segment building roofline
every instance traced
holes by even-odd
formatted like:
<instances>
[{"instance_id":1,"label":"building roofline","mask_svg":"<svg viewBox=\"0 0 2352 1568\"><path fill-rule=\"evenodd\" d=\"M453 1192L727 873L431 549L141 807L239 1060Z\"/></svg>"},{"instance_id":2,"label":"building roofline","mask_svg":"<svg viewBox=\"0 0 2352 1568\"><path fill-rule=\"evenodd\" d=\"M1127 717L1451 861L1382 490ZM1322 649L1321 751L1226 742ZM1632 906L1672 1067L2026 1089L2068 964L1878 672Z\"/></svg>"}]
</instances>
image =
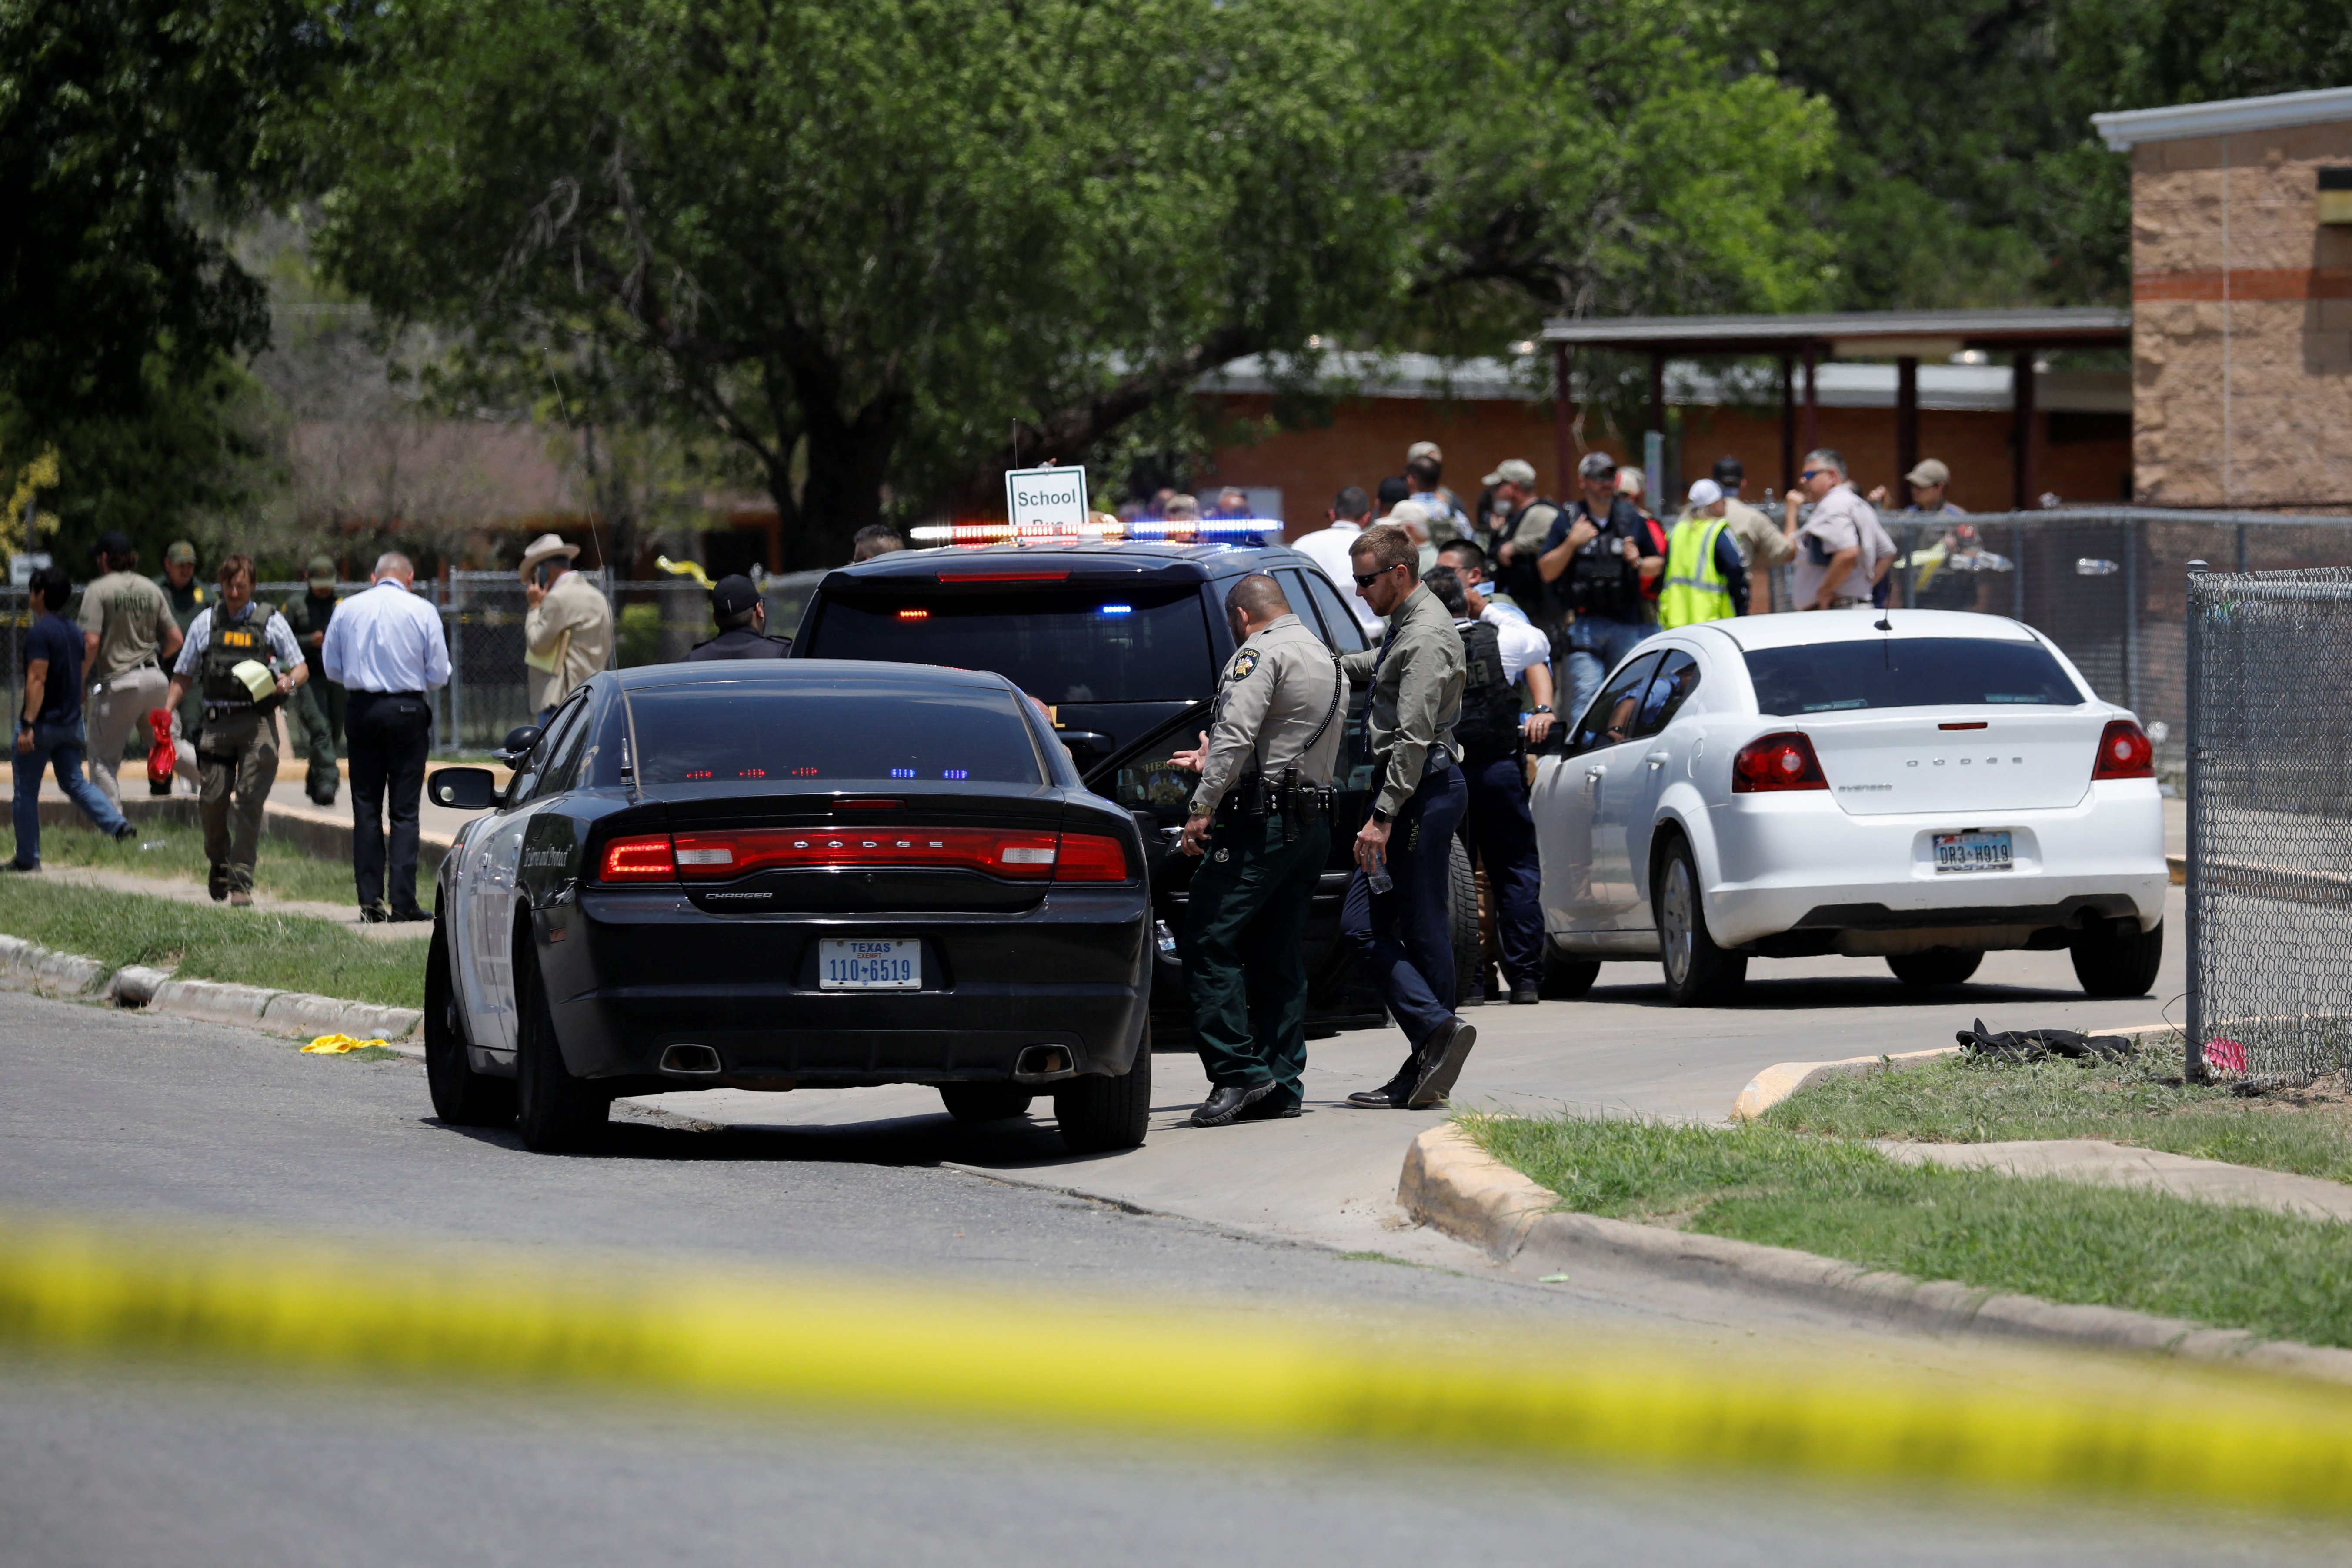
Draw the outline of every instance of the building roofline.
<instances>
[{"instance_id":1,"label":"building roofline","mask_svg":"<svg viewBox=\"0 0 2352 1568\"><path fill-rule=\"evenodd\" d=\"M2352 121L2352 86L2265 96L2092 114L2091 122L2112 152L2127 152L2137 143L2346 121Z\"/></svg>"},{"instance_id":2,"label":"building roofline","mask_svg":"<svg viewBox=\"0 0 2352 1568\"><path fill-rule=\"evenodd\" d=\"M1967 344L2127 342L2131 324L2130 310L2104 308L2041 308L2004 310L1883 311L1726 316L1673 316L1556 319L1547 321L1542 339L1555 343L1691 352L1769 352L1828 342L1880 339L1957 339Z\"/></svg>"}]
</instances>

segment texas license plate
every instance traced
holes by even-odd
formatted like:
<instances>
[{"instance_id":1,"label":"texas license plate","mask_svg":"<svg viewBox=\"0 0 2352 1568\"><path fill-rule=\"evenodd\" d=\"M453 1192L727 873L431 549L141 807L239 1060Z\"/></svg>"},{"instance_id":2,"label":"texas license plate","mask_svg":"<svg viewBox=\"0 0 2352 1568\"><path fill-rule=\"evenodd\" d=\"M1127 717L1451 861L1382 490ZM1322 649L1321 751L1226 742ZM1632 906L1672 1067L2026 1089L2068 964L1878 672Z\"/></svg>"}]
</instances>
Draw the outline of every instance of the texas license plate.
<instances>
[{"instance_id":1,"label":"texas license plate","mask_svg":"<svg viewBox=\"0 0 2352 1568\"><path fill-rule=\"evenodd\" d=\"M1964 832L1934 835L1931 839L1937 873L2011 871L2013 868L2011 836L2009 832Z\"/></svg>"},{"instance_id":2,"label":"texas license plate","mask_svg":"<svg viewBox=\"0 0 2352 1568\"><path fill-rule=\"evenodd\" d=\"M820 942L820 989L919 989L921 985L921 942L915 940L826 939Z\"/></svg>"}]
</instances>

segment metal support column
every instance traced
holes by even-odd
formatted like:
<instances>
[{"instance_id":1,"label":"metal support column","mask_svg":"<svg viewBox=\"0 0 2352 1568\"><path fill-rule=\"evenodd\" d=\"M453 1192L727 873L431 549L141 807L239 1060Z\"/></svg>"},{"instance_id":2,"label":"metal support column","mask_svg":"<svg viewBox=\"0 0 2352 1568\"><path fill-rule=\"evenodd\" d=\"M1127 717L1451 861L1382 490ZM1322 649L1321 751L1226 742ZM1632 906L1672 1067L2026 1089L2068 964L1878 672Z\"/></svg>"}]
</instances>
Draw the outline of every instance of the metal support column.
<instances>
[{"instance_id":1,"label":"metal support column","mask_svg":"<svg viewBox=\"0 0 2352 1568\"><path fill-rule=\"evenodd\" d=\"M2124 706L2139 713L2138 693L2140 595L2137 522L2128 519L2122 523L2124 590L2126 597L2122 679Z\"/></svg>"},{"instance_id":2,"label":"metal support column","mask_svg":"<svg viewBox=\"0 0 2352 1568\"><path fill-rule=\"evenodd\" d=\"M1820 447L1817 372L1819 344L1808 343L1803 350L1802 357L1804 382L1802 431L1803 444L1808 454Z\"/></svg>"},{"instance_id":3,"label":"metal support column","mask_svg":"<svg viewBox=\"0 0 2352 1568\"><path fill-rule=\"evenodd\" d=\"M2013 426L2013 510L2022 511L2038 505L2037 421L2036 417L2035 351L2031 345L2020 346L2013 356L2012 381Z\"/></svg>"},{"instance_id":4,"label":"metal support column","mask_svg":"<svg viewBox=\"0 0 2352 1568\"><path fill-rule=\"evenodd\" d=\"M1777 500L1796 486L1797 458L1792 358L1783 354L1780 361L1780 454L1781 474L1779 487L1773 499Z\"/></svg>"},{"instance_id":5,"label":"metal support column","mask_svg":"<svg viewBox=\"0 0 2352 1568\"><path fill-rule=\"evenodd\" d=\"M1555 474L1552 479L1554 495L1572 495L1576 465L1575 447L1570 399L1570 347L1565 342L1555 344L1554 384L1555 422Z\"/></svg>"},{"instance_id":6,"label":"metal support column","mask_svg":"<svg viewBox=\"0 0 2352 1568\"><path fill-rule=\"evenodd\" d=\"M1908 475L1920 462L1917 384L1918 359L1913 356L1897 357L1896 420L1896 460L1898 470L1896 495L1898 507L1908 507L1914 503L1913 489Z\"/></svg>"}]
</instances>

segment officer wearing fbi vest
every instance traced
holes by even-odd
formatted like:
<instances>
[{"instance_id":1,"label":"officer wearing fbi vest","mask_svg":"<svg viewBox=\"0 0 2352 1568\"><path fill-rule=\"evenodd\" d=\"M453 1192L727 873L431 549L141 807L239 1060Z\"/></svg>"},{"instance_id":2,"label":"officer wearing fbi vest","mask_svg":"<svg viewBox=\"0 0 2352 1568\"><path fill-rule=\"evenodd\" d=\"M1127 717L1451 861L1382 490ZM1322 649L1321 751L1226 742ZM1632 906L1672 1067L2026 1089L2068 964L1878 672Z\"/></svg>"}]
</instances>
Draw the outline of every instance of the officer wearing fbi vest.
<instances>
[{"instance_id":1,"label":"officer wearing fbi vest","mask_svg":"<svg viewBox=\"0 0 2352 1568\"><path fill-rule=\"evenodd\" d=\"M276 711L309 677L309 667L283 615L254 603L255 570L250 556L231 553L219 565L220 598L190 623L168 689L166 706L174 707L193 687L204 701L204 720L196 747L200 771L200 816L210 871L208 889L214 900L249 906L261 819L278 769Z\"/></svg>"},{"instance_id":2,"label":"officer wearing fbi vest","mask_svg":"<svg viewBox=\"0 0 2352 1568\"><path fill-rule=\"evenodd\" d=\"M1225 601L1239 647L1222 675L1210 729L1198 750L1177 754L1171 764L1200 771L1181 844L1185 854L1206 857L1190 883L1183 951L1195 1032L1213 1092L1191 1118L1196 1127L1297 1116L1301 1106L1307 983L1302 943L1309 905L1328 856L1344 685L1337 658L1298 619L1274 577L1256 573L1235 583Z\"/></svg>"}]
</instances>

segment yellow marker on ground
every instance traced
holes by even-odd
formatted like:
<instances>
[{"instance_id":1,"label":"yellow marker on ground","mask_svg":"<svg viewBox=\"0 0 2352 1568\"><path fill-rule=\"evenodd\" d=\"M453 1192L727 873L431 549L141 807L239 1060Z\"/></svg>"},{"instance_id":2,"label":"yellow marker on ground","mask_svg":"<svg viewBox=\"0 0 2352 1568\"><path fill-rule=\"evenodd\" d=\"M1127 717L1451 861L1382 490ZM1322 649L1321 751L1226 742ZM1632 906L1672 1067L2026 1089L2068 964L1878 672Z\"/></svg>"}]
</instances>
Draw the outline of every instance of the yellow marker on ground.
<instances>
[{"instance_id":1,"label":"yellow marker on ground","mask_svg":"<svg viewBox=\"0 0 2352 1568\"><path fill-rule=\"evenodd\" d=\"M301 1048L302 1054L344 1054L354 1050L373 1047L388 1047L388 1041L381 1037L362 1040L345 1034L334 1034L319 1037Z\"/></svg>"}]
</instances>

